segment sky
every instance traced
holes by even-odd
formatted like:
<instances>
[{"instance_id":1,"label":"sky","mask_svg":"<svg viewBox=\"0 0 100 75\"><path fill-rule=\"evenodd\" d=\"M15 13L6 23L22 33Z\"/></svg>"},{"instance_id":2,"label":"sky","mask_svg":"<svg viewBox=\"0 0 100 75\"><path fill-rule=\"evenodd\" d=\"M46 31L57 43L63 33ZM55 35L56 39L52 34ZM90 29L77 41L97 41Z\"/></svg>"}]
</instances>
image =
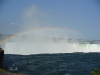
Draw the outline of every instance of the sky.
<instances>
[{"instance_id":1,"label":"sky","mask_svg":"<svg viewBox=\"0 0 100 75\"><path fill-rule=\"evenodd\" d=\"M77 39L81 39L96 40L100 40L100 1L98 0L1 0L0 3L0 33L13 34L21 32L23 30L28 30L34 28L46 28L44 27L51 28L59 28L63 29L63 28L72 30L73 32L77 32L78 36ZM73 33L69 33L72 34L73 36Z\"/></svg>"}]
</instances>

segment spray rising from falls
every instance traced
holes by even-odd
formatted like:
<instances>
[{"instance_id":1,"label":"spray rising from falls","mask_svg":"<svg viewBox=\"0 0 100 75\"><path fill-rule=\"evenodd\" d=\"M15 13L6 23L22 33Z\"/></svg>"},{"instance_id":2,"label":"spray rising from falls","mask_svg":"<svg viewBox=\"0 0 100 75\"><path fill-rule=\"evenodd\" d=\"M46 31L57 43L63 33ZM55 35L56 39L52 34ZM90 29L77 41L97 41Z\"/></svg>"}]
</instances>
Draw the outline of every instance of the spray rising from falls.
<instances>
[{"instance_id":1,"label":"spray rising from falls","mask_svg":"<svg viewBox=\"0 0 100 75\"><path fill-rule=\"evenodd\" d=\"M34 54L53 53L65 53L80 52L99 52L100 50L100 45L98 44L90 44L89 42L87 43L83 42L81 43L73 41L70 39L66 39L65 37L61 38L62 35L60 35L54 34L54 36L52 32L48 32L50 33L48 34L47 30L45 34L43 30L43 33L39 32L35 31L37 32L25 34L23 35L21 34L20 36L18 35L15 37L12 36L13 38L5 42L4 45L5 54L20 54L25 55ZM52 33L52 36L51 34Z\"/></svg>"},{"instance_id":2,"label":"spray rising from falls","mask_svg":"<svg viewBox=\"0 0 100 75\"><path fill-rule=\"evenodd\" d=\"M29 54L33 54L48 53L65 53L80 52L99 52L100 48L100 46L97 44L80 44L82 45L75 43L70 44L66 43L59 42L55 43L54 42L46 43L34 43L30 42L32 43L28 42L27 43L21 42L7 42L5 45L4 49L5 51L6 49L5 54L21 54L25 55Z\"/></svg>"}]
</instances>

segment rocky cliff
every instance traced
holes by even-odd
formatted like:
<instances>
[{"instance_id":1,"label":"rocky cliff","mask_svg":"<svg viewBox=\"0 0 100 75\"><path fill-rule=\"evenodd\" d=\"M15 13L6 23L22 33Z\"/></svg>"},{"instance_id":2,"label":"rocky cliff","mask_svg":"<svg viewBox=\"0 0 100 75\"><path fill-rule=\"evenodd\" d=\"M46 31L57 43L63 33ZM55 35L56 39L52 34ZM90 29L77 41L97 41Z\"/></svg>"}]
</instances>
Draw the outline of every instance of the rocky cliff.
<instances>
[{"instance_id":1,"label":"rocky cliff","mask_svg":"<svg viewBox=\"0 0 100 75\"><path fill-rule=\"evenodd\" d=\"M4 55L4 51L1 47L0 50L0 68L3 68L3 63Z\"/></svg>"}]
</instances>

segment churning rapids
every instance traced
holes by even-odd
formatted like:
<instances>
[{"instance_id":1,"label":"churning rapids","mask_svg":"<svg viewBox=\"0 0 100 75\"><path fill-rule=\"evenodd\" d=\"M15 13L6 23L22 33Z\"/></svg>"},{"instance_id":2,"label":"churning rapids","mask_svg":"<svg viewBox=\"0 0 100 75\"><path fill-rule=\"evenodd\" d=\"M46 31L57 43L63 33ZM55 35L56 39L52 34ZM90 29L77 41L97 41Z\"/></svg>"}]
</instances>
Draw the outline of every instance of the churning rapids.
<instances>
[{"instance_id":1,"label":"churning rapids","mask_svg":"<svg viewBox=\"0 0 100 75\"><path fill-rule=\"evenodd\" d=\"M34 37L33 39L33 36L27 36L29 37L22 36L18 36L20 37L14 38L6 42L3 47L4 47L5 53L6 54L19 54L24 55L37 54L52 53L66 53L81 52L87 52L85 53L90 52L98 52L100 51L100 47L99 43L92 43L92 44L89 42L84 42L86 41L79 43L80 42L75 42L74 40L74 42L71 40L67 40L63 38L47 37Z\"/></svg>"}]
</instances>

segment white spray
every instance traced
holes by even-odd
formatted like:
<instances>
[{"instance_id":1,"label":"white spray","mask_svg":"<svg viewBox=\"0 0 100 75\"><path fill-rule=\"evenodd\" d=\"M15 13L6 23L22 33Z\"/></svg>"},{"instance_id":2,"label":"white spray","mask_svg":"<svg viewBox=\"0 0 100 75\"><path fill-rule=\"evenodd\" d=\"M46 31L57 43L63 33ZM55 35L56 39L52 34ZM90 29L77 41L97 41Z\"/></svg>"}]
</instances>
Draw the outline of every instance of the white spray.
<instances>
[{"instance_id":1,"label":"white spray","mask_svg":"<svg viewBox=\"0 0 100 75\"><path fill-rule=\"evenodd\" d=\"M16 38L11 39L4 44L5 55L6 54L21 54L25 55L32 54L49 53L63 53L80 52L94 52L100 50L100 46L97 44L81 44L73 42L74 43L69 43L67 39L69 37L75 37L77 35L76 32L71 31L67 30L68 31L59 30L61 31L56 30L52 31L53 30L47 31L48 30L44 31L34 31L33 33L29 33L15 37ZM22 23L23 23L20 28L21 31L24 31L32 29L37 29L47 27L52 27L51 22L50 24L48 17L50 17L46 14L37 9L37 6L33 6L35 5L31 6L31 7L26 9L23 13L22 19Z\"/></svg>"}]
</instances>

